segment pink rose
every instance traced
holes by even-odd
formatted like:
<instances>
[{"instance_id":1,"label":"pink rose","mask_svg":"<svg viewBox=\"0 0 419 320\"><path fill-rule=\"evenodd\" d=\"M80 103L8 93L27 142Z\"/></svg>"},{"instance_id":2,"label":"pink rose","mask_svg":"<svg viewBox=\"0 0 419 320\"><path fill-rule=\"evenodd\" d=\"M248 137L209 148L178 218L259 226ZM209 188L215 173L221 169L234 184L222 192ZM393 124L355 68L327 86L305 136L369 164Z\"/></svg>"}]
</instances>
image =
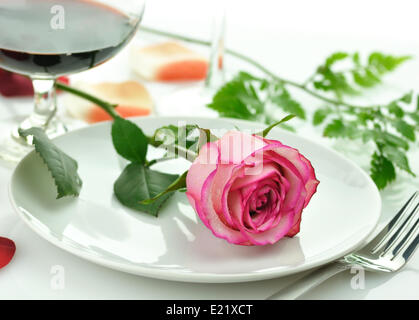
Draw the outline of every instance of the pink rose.
<instances>
[{"instance_id":1,"label":"pink rose","mask_svg":"<svg viewBox=\"0 0 419 320\"><path fill-rule=\"evenodd\" d=\"M277 141L235 131L231 131L215 142L208 143L200 149L199 155L193 163L188 173L186 181L187 187L187 197L202 221L216 236L224 239L233 244L246 245L260 245L273 244L285 236L291 237L299 233L302 211L307 206L319 183L310 162L296 150Z\"/></svg>"}]
</instances>

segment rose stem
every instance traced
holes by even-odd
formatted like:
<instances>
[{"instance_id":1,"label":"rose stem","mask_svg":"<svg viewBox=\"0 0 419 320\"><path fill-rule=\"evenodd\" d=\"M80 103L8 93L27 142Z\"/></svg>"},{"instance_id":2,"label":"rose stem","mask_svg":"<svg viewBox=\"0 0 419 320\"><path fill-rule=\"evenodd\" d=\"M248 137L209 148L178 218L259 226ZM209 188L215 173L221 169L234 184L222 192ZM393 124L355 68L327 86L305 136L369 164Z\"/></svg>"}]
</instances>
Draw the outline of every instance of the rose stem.
<instances>
[{"instance_id":1,"label":"rose stem","mask_svg":"<svg viewBox=\"0 0 419 320\"><path fill-rule=\"evenodd\" d=\"M106 112L114 119L121 117L115 110L118 104L113 104L105 101L101 99L87 93L73 87L71 87L62 83L56 82L56 88L60 90L65 91L77 96L85 99L92 102L102 108ZM174 152L180 156L190 161L195 159L198 155L196 153L183 147L178 145L174 145L169 151ZM152 137L148 137L149 144L155 147L162 147L161 143L155 140ZM167 148L169 146L164 146Z\"/></svg>"}]
</instances>

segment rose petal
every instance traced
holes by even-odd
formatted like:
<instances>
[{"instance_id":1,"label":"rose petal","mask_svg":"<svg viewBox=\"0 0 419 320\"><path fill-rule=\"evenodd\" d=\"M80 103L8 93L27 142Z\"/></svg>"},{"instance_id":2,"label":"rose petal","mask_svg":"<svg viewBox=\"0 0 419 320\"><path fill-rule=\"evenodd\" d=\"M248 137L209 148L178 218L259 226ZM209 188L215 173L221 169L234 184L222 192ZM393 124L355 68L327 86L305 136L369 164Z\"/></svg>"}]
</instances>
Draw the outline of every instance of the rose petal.
<instances>
[{"instance_id":1,"label":"rose petal","mask_svg":"<svg viewBox=\"0 0 419 320\"><path fill-rule=\"evenodd\" d=\"M243 224L240 224L240 232L247 237L248 241L254 245L261 245L272 244L276 242L285 236L291 227L292 225L294 215L291 211L281 216L278 216L278 222L275 227L268 230L264 232L255 234L247 232L243 226ZM229 205L233 216L239 221L242 219L242 215L243 209L241 205L242 203L240 196L240 192L236 191L230 193L229 198Z\"/></svg>"},{"instance_id":2,"label":"rose petal","mask_svg":"<svg viewBox=\"0 0 419 320\"><path fill-rule=\"evenodd\" d=\"M245 175L243 164L237 165L225 165L221 164L217 167L217 171L213 185L213 190L211 194L215 211L222 215L226 221L230 226L234 226L235 224L231 217L228 213L229 213L227 202L227 195L230 189L241 188L242 185L251 184L276 173L277 169L274 165L268 165L264 166L263 171L260 176L252 175Z\"/></svg>"},{"instance_id":3,"label":"rose petal","mask_svg":"<svg viewBox=\"0 0 419 320\"><path fill-rule=\"evenodd\" d=\"M216 142L219 148L220 154L220 164L240 164L243 160L247 158L262 148L267 144L263 140L256 138L252 135L246 134L236 131L230 131L217 141Z\"/></svg>"},{"instance_id":4,"label":"rose petal","mask_svg":"<svg viewBox=\"0 0 419 320\"><path fill-rule=\"evenodd\" d=\"M201 201L201 192L203 185L205 181L208 177L217 167L218 160L219 154L217 145L213 143L208 143L202 147L198 156L193 163L190 168L187 175L186 180L187 190L186 195L195 199L195 201Z\"/></svg>"},{"instance_id":5,"label":"rose petal","mask_svg":"<svg viewBox=\"0 0 419 320\"><path fill-rule=\"evenodd\" d=\"M278 168L274 163L275 162L264 162L266 163L262 163L262 169L260 173L261 174L256 175L244 174L236 179L232 185L230 190L235 190L240 189L248 185L251 185L275 175L279 173Z\"/></svg>"},{"instance_id":6,"label":"rose petal","mask_svg":"<svg viewBox=\"0 0 419 320\"><path fill-rule=\"evenodd\" d=\"M0 69L0 94L6 97L27 96L32 96L33 92L32 81L27 77L17 74L4 70Z\"/></svg>"},{"instance_id":7,"label":"rose petal","mask_svg":"<svg viewBox=\"0 0 419 320\"><path fill-rule=\"evenodd\" d=\"M2 69L0 69L0 94L6 97L26 97L33 96L34 90L33 92L32 80L25 76L18 74ZM61 77L57 80L65 84L69 84L69 79L66 77ZM59 92L59 90L56 91Z\"/></svg>"},{"instance_id":8,"label":"rose petal","mask_svg":"<svg viewBox=\"0 0 419 320\"><path fill-rule=\"evenodd\" d=\"M291 147L283 145L283 147L272 150L279 155L287 159L295 165L304 181L304 185L306 192L304 200L304 204L303 209L307 206L311 198L316 191L318 186L319 182L316 178L314 169L311 164L311 162L298 152L299 151ZM298 233L300 229L301 217L302 211L297 212L294 218L293 226L288 234L291 237ZM274 141L265 139L265 142L274 144L278 141Z\"/></svg>"},{"instance_id":9,"label":"rose petal","mask_svg":"<svg viewBox=\"0 0 419 320\"><path fill-rule=\"evenodd\" d=\"M207 220L208 226L215 236L222 238L233 244L248 245L249 243L248 238L239 231L232 228L224 223L220 218L214 208L211 196L210 195L211 185L215 175L214 171L208 178L203 187L202 192L201 198L207 200L201 202L202 207L198 206Z\"/></svg>"},{"instance_id":10,"label":"rose petal","mask_svg":"<svg viewBox=\"0 0 419 320\"><path fill-rule=\"evenodd\" d=\"M6 266L12 259L15 253L16 249L15 243L11 240L3 237L0 237L0 269Z\"/></svg>"}]
</instances>

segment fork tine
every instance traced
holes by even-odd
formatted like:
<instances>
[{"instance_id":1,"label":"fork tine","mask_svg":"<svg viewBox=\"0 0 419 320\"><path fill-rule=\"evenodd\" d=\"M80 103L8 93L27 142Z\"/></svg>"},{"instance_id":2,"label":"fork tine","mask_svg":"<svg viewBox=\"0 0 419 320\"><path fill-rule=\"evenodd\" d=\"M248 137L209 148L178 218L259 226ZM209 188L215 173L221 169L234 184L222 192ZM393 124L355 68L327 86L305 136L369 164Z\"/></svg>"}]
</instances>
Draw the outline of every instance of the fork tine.
<instances>
[{"instance_id":1,"label":"fork tine","mask_svg":"<svg viewBox=\"0 0 419 320\"><path fill-rule=\"evenodd\" d=\"M371 251L372 254L375 254L380 251L385 247L384 250L388 248L392 244L399 234L402 228L411 217L414 213L415 210L411 210L412 207L417 206L417 199L419 195L419 191L416 191L405 204L391 221L375 239L381 238Z\"/></svg>"},{"instance_id":2,"label":"fork tine","mask_svg":"<svg viewBox=\"0 0 419 320\"><path fill-rule=\"evenodd\" d=\"M410 256L415 250L416 246L411 248L411 245L417 244L419 237L419 219L416 219L416 220L413 226L409 231L407 234L399 244L393 249L391 253L393 254L392 260L397 257L401 255L407 260ZM407 253L406 255L406 251L408 251Z\"/></svg>"},{"instance_id":3,"label":"fork tine","mask_svg":"<svg viewBox=\"0 0 419 320\"><path fill-rule=\"evenodd\" d=\"M402 253L402 256L406 261L412 256L419 244L419 234L417 234L415 239L411 241L411 243L407 246L406 246Z\"/></svg>"},{"instance_id":4,"label":"fork tine","mask_svg":"<svg viewBox=\"0 0 419 320\"><path fill-rule=\"evenodd\" d=\"M403 222L394 233L394 234L388 241L384 246L384 248L382 254L384 254L388 252L397 248L400 242L406 235L406 233L410 233L412 224L414 225L417 220L417 216L419 205L419 201L413 209L409 214L405 214L406 217Z\"/></svg>"}]
</instances>

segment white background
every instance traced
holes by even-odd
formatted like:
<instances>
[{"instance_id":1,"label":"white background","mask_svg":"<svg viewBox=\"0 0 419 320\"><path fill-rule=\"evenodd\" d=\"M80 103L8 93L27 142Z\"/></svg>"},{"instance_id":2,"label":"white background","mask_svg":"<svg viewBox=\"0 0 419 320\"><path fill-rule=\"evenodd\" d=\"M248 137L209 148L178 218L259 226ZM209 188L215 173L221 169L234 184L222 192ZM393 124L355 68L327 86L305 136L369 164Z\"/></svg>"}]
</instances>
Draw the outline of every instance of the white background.
<instances>
[{"instance_id":1,"label":"white background","mask_svg":"<svg viewBox=\"0 0 419 320\"><path fill-rule=\"evenodd\" d=\"M419 57L419 21L417 17L419 10L419 3L415 1L375 1L369 0L329 1L226 0L228 25L227 34L227 47L246 53L283 76L298 81L304 80L329 53L339 50L367 52L378 50L394 54L410 54ZM0 271L0 299L60 298L171 299L263 299L299 276L260 282L226 285L188 284L153 280L125 274L100 267L72 256L41 239L20 222L8 203L7 188L11 170L3 165L0 169L0 235L9 237L15 241L18 248L14 259L8 267ZM348 272L335 277L303 297L313 299L388 299L419 299L419 254L415 255L405 268L395 275L367 273L366 278L366 288L362 290L352 290L350 284L352 275ZM144 20L144 25L205 38L209 36L210 8L214 1L190 0L149 0ZM395 74L388 77L381 90L370 92L368 100L379 101L397 93L419 88L419 64L414 60L399 69ZM403 199L398 199L398 203L392 202L392 195L398 192L408 193L418 186L418 180L402 180L384 192L384 215L387 219ZM50 285L51 277L50 271L53 265L64 265L66 281L64 290L53 290ZM15 113L27 112L27 107L18 110L4 109L0 116L3 120ZM411 154L412 166L419 172L419 157ZM2 99L0 103L10 107L12 102ZM309 104L319 102L307 100Z\"/></svg>"}]
</instances>

